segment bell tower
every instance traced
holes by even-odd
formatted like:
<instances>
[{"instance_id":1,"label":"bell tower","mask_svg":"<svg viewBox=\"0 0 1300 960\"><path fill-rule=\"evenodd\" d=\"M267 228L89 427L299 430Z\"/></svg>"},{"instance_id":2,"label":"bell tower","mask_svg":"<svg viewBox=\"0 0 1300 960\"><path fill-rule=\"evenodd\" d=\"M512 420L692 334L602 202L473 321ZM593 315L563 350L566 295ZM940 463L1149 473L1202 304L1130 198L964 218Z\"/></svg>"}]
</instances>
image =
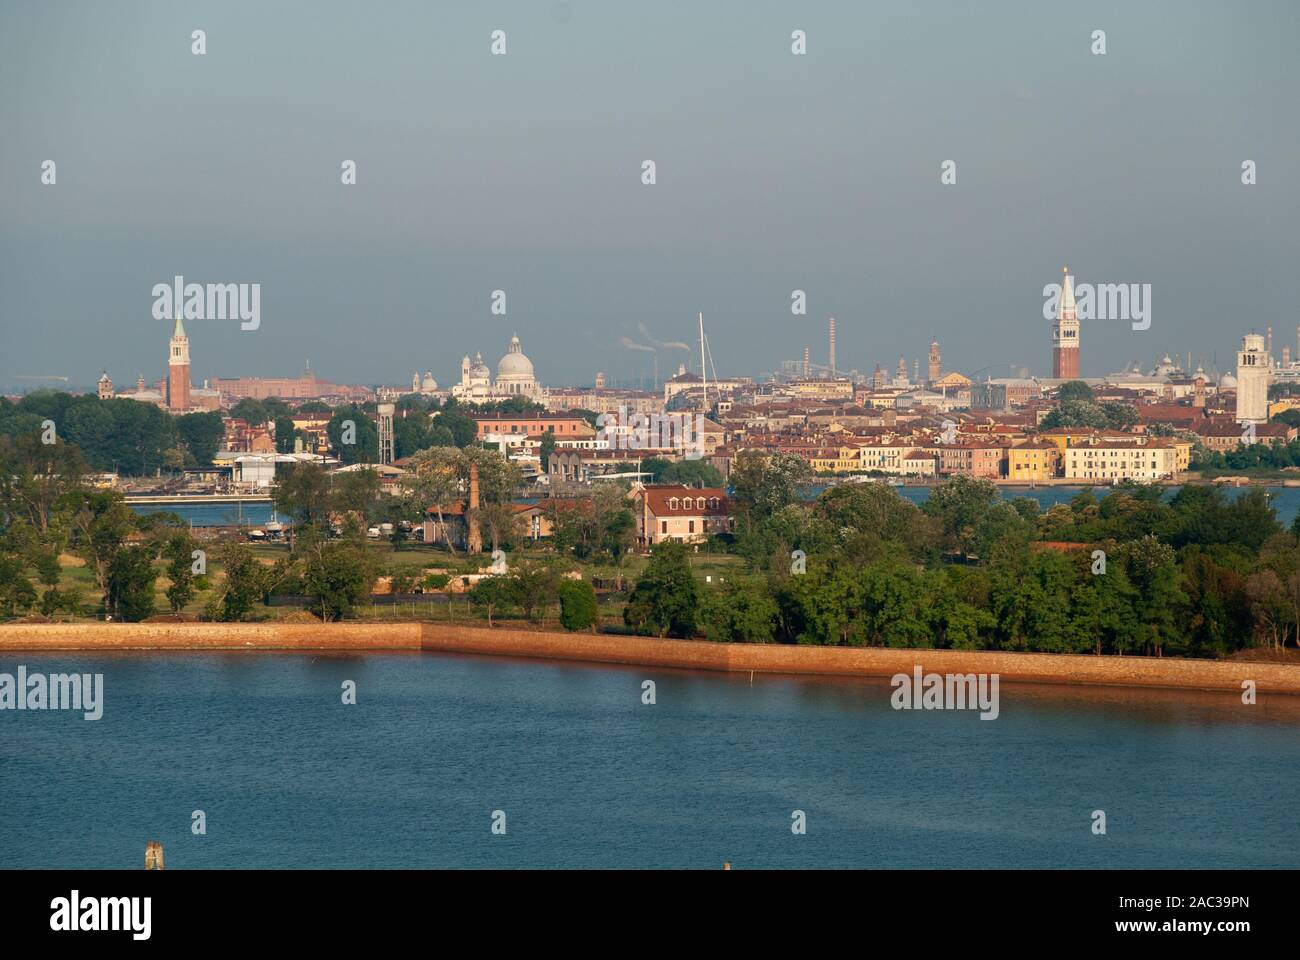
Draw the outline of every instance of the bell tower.
<instances>
[{"instance_id":1,"label":"bell tower","mask_svg":"<svg viewBox=\"0 0 1300 960\"><path fill-rule=\"evenodd\" d=\"M1079 376L1079 325L1072 279L1065 266L1058 314L1053 326L1053 379L1076 380Z\"/></svg>"},{"instance_id":2,"label":"bell tower","mask_svg":"<svg viewBox=\"0 0 1300 960\"><path fill-rule=\"evenodd\" d=\"M188 338L184 329L180 311L178 308L173 333L170 341L168 389L167 404L169 410L175 412L186 412L190 406L190 363Z\"/></svg>"}]
</instances>

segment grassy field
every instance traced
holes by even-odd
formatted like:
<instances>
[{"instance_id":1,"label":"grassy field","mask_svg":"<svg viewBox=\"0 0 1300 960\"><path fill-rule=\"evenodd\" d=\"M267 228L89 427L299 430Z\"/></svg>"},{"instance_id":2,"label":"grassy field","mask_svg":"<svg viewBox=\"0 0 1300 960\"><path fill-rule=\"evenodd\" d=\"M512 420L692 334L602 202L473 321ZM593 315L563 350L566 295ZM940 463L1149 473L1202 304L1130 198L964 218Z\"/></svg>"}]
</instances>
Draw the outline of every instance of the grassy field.
<instances>
[{"instance_id":1,"label":"grassy field","mask_svg":"<svg viewBox=\"0 0 1300 960\"><path fill-rule=\"evenodd\" d=\"M396 547L390 542L369 542L365 545L379 563L382 577L396 570L449 569L461 573L487 569L491 563L490 552L475 557L413 542ZM445 602L380 604L358 607L350 619L382 621L412 620L446 622L486 622L486 614L459 594L454 594ZM621 568L609 563L583 563L558 557L550 548L530 543L528 547L507 553L509 562L559 560L580 568L584 578L611 580L621 575L629 586L644 570L649 557L638 552L628 555ZM75 622L101 620L100 592L91 569L79 558L66 553L59 558L62 570L60 588L79 590L86 615L55 614L51 619ZM729 571L738 571L743 561L735 555L710 552L701 544L699 551L689 555L693 567L700 579L725 577ZM209 590L202 590L178 614L187 619L199 619L207 602L225 575L220 563L213 560L208 565ZM601 595L599 610L602 624L621 624L625 594ZM304 609L297 606L258 606L254 607L249 620L276 620L290 617L301 618ZM269 564L289 555L288 544L255 544L250 547L262 562ZM172 583L160 569L155 585L156 615L171 615L166 591ZM558 602L538 612L538 624L555 626L559 611ZM502 617L494 611L493 622L522 622L516 617Z\"/></svg>"}]
</instances>

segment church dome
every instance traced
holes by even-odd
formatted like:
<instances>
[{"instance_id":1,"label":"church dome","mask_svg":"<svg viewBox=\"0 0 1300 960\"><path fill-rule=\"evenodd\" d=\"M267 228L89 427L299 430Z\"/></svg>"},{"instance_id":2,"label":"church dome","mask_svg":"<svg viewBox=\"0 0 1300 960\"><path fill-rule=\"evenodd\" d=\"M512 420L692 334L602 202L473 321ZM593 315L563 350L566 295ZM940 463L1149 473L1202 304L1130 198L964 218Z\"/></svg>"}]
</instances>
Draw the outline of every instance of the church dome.
<instances>
[{"instance_id":1,"label":"church dome","mask_svg":"<svg viewBox=\"0 0 1300 960\"><path fill-rule=\"evenodd\" d=\"M1218 385L1220 389L1236 389L1238 385L1237 378L1232 373L1227 373L1221 377Z\"/></svg>"},{"instance_id":2,"label":"church dome","mask_svg":"<svg viewBox=\"0 0 1300 960\"><path fill-rule=\"evenodd\" d=\"M486 379L490 378L490 370L482 359L481 353L476 353L474 361L470 368L470 377L476 379Z\"/></svg>"},{"instance_id":3,"label":"church dome","mask_svg":"<svg viewBox=\"0 0 1300 960\"><path fill-rule=\"evenodd\" d=\"M500 360L497 370L498 379L512 380L527 379L531 380L534 376L534 370L532 362L522 352L518 335L512 337L507 354Z\"/></svg>"},{"instance_id":4,"label":"church dome","mask_svg":"<svg viewBox=\"0 0 1300 960\"><path fill-rule=\"evenodd\" d=\"M428 391L434 391L438 389L437 383L430 372L426 370L421 386L422 389Z\"/></svg>"}]
</instances>

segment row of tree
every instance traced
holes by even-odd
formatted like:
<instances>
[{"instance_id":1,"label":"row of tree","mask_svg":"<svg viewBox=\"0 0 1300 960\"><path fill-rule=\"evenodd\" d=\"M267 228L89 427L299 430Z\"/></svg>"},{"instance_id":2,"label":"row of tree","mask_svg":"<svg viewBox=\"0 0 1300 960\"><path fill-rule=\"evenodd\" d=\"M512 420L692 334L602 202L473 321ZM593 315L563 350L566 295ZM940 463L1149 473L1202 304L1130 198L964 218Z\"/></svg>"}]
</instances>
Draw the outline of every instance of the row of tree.
<instances>
[{"instance_id":1,"label":"row of tree","mask_svg":"<svg viewBox=\"0 0 1300 960\"><path fill-rule=\"evenodd\" d=\"M1219 487L1186 486L1169 499L1159 487L1120 487L1099 500L1090 490L1044 512L1031 497L1005 501L991 482L960 476L936 487L920 508L883 484L836 486L807 502L808 469L797 458L745 453L733 464L734 503L740 531L734 546L746 563L715 586L698 582L682 545L657 546L624 611L625 623L640 632L735 641L1200 656L1224 656L1247 646L1300 644L1300 522L1284 533L1265 492L1254 488L1231 500Z\"/></svg>"},{"instance_id":2,"label":"row of tree","mask_svg":"<svg viewBox=\"0 0 1300 960\"><path fill-rule=\"evenodd\" d=\"M98 472L119 471L125 474L148 475L160 469L169 470L211 463L224 437L222 418L218 413L195 413L175 417L154 405L121 398L102 400L95 396L42 391L30 394L15 403L0 397L0 434L15 442L25 439L62 441L74 445L89 468Z\"/></svg>"}]
</instances>

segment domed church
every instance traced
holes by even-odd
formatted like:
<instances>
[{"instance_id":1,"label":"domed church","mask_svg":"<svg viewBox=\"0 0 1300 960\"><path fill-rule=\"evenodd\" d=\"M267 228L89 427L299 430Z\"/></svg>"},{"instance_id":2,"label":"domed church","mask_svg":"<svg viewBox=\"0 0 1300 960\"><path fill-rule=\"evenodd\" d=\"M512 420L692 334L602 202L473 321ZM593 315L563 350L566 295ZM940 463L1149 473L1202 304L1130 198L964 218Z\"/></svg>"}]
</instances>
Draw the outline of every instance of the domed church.
<instances>
[{"instance_id":1,"label":"domed church","mask_svg":"<svg viewBox=\"0 0 1300 960\"><path fill-rule=\"evenodd\" d=\"M496 390L500 393L533 397L539 395L532 362L522 352L519 338L515 334L511 339L507 353L498 363L497 371Z\"/></svg>"},{"instance_id":2,"label":"domed church","mask_svg":"<svg viewBox=\"0 0 1300 960\"><path fill-rule=\"evenodd\" d=\"M527 356L523 353L519 338L516 334L511 338L507 352L498 363L495 384L491 379L491 374L480 353L476 353L473 362L467 354L462 360L460 382L451 389L452 395L467 402L492 402L515 397L523 397L536 401L542 401L544 392L536 380L533 365Z\"/></svg>"}]
</instances>

